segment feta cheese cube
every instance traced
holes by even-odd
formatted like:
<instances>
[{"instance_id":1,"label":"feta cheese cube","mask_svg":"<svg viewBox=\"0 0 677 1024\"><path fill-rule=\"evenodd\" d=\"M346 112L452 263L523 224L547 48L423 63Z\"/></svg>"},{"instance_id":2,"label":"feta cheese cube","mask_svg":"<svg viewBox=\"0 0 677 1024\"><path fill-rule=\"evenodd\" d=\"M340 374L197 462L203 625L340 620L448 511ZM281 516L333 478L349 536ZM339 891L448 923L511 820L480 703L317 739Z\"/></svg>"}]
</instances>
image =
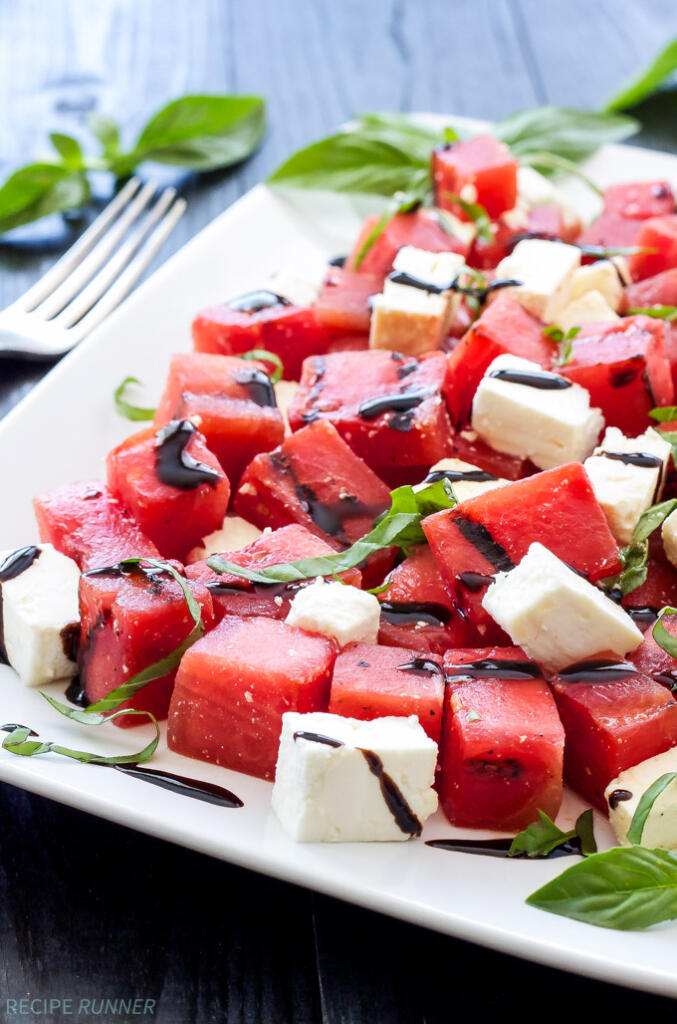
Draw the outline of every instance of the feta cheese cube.
<instances>
[{"instance_id":1,"label":"feta cheese cube","mask_svg":"<svg viewBox=\"0 0 677 1024\"><path fill-rule=\"evenodd\" d=\"M521 281L522 285L506 290L528 310L547 323L553 323L557 315L569 302L574 273L580 266L580 251L577 247L558 242L539 239L526 239L519 242L511 253L497 264L496 278L510 278Z\"/></svg>"},{"instance_id":2,"label":"feta cheese cube","mask_svg":"<svg viewBox=\"0 0 677 1024\"><path fill-rule=\"evenodd\" d=\"M286 622L311 632L319 633L334 638L341 647L353 641L376 643L380 620L380 605L376 596L339 582L328 582L319 577L314 583L301 589L292 600Z\"/></svg>"},{"instance_id":3,"label":"feta cheese cube","mask_svg":"<svg viewBox=\"0 0 677 1024\"><path fill-rule=\"evenodd\" d=\"M430 483L445 476L451 485L455 498L458 503L509 483L506 479L495 477L483 471L478 467L456 458L444 458L431 466L428 476L423 484L417 485L416 489L426 486Z\"/></svg>"},{"instance_id":4,"label":"feta cheese cube","mask_svg":"<svg viewBox=\"0 0 677 1024\"><path fill-rule=\"evenodd\" d=\"M609 809L609 818L620 844L628 846L627 834L641 798L648 788L663 775L677 771L677 748L672 748L621 772L619 776L610 782L605 791L605 796ZM673 781L655 800L644 825L642 836L642 845L650 848L677 849L677 786Z\"/></svg>"},{"instance_id":5,"label":"feta cheese cube","mask_svg":"<svg viewBox=\"0 0 677 1024\"><path fill-rule=\"evenodd\" d=\"M571 301L556 315L554 323L566 333L573 328L595 323L606 323L616 321L620 318L608 303L602 293L596 290L591 290Z\"/></svg>"},{"instance_id":6,"label":"feta cheese cube","mask_svg":"<svg viewBox=\"0 0 677 1024\"><path fill-rule=\"evenodd\" d=\"M448 321L449 299L445 294L429 293L417 288L390 284L389 290L372 298L372 307L369 342L369 348L397 351L410 356L416 356L440 347L445 336Z\"/></svg>"},{"instance_id":7,"label":"feta cheese cube","mask_svg":"<svg viewBox=\"0 0 677 1024\"><path fill-rule=\"evenodd\" d=\"M571 301L579 298L589 292L594 291L601 293L609 307L616 312L620 309L623 298L623 288L618 271L611 260L599 260L592 264L583 266L575 271L572 280L570 297Z\"/></svg>"},{"instance_id":8,"label":"feta cheese cube","mask_svg":"<svg viewBox=\"0 0 677 1024\"><path fill-rule=\"evenodd\" d=\"M464 259L459 253L447 252L436 253L410 246L403 246L398 252L393 263L393 271L406 273L437 288L445 288L454 280L464 266ZM386 280L384 290L386 294L391 293L393 286L393 282Z\"/></svg>"},{"instance_id":9,"label":"feta cheese cube","mask_svg":"<svg viewBox=\"0 0 677 1024\"><path fill-rule=\"evenodd\" d=\"M282 269L272 274L264 287L285 298L294 305L305 307L313 304L317 298L328 267L324 258L300 257L294 263L294 271Z\"/></svg>"},{"instance_id":10,"label":"feta cheese cube","mask_svg":"<svg viewBox=\"0 0 677 1024\"><path fill-rule=\"evenodd\" d=\"M287 433L291 432L289 427L288 418L288 411L290 407L298 389L298 382L281 379L273 385L275 396L277 406L283 418L285 425L285 429Z\"/></svg>"},{"instance_id":11,"label":"feta cheese cube","mask_svg":"<svg viewBox=\"0 0 677 1024\"><path fill-rule=\"evenodd\" d=\"M283 715L282 732L272 797L272 807L286 831L298 842L402 841L420 833L420 827L437 808L437 797L433 788L438 745L426 735L415 716L379 718L368 722L320 712L305 714L288 712Z\"/></svg>"},{"instance_id":12,"label":"feta cheese cube","mask_svg":"<svg viewBox=\"0 0 677 1024\"><path fill-rule=\"evenodd\" d=\"M468 249L471 246L477 234L477 229L473 221L464 221L448 210L437 210L437 216L443 227Z\"/></svg>"},{"instance_id":13,"label":"feta cheese cube","mask_svg":"<svg viewBox=\"0 0 677 1024\"><path fill-rule=\"evenodd\" d=\"M530 459L541 469L553 468L571 461L581 461L591 453L604 424L600 410L590 407L588 392L580 386L567 381L562 377L542 370L537 363L505 353L491 363L474 396L471 417L472 428L495 450Z\"/></svg>"},{"instance_id":14,"label":"feta cheese cube","mask_svg":"<svg viewBox=\"0 0 677 1024\"><path fill-rule=\"evenodd\" d=\"M519 564L512 571L497 574L482 600L483 607L508 634L516 645L523 647L527 654L549 671L557 671L601 652L623 655L641 644L643 635L628 614L601 591L576 573L540 543L533 543Z\"/></svg>"},{"instance_id":15,"label":"feta cheese cube","mask_svg":"<svg viewBox=\"0 0 677 1024\"><path fill-rule=\"evenodd\" d=\"M526 210L542 206L555 204L561 209L564 227L572 230L576 227L580 227L580 218L574 209L569 205L560 189L556 188L549 179L532 168L526 165L520 165L517 172L518 196L518 206Z\"/></svg>"},{"instance_id":16,"label":"feta cheese cube","mask_svg":"<svg viewBox=\"0 0 677 1024\"><path fill-rule=\"evenodd\" d=\"M642 513L660 499L671 448L655 429L649 428L639 437L628 438L617 428L608 428L601 444L584 464L596 496L604 511L615 539L622 545L629 544L634 529Z\"/></svg>"},{"instance_id":17,"label":"feta cheese cube","mask_svg":"<svg viewBox=\"0 0 677 1024\"><path fill-rule=\"evenodd\" d=\"M262 531L257 527L240 517L227 515L224 520L222 527L203 538L202 545L191 550L187 558L188 564L205 559L214 554L238 551L250 544L260 536Z\"/></svg>"},{"instance_id":18,"label":"feta cheese cube","mask_svg":"<svg viewBox=\"0 0 677 1024\"><path fill-rule=\"evenodd\" d=\"M677 509L664 520L661 530L661 537L665 554L667 558L673 566L677 567Z\"/></svg>"},{"instance_id":19,"label":"feta cheese cube","mask_svg":"<svg viewBox=\"0 0 677 1024\"><path fill-rule=\"evenodd\" d=\"M80 573L75 562L59 552L50 544L43 544L38 547L39 554L24 570L0 583L1 616L0 621L0 652L3 646L7 660L26 686L41 686L54 680L73 677L77 672L77 666L71 655L73 651L73 633L79 626L78 590ZM9 564L14 551L0 552L0 571Z\"/></svg>"}]
</instances>

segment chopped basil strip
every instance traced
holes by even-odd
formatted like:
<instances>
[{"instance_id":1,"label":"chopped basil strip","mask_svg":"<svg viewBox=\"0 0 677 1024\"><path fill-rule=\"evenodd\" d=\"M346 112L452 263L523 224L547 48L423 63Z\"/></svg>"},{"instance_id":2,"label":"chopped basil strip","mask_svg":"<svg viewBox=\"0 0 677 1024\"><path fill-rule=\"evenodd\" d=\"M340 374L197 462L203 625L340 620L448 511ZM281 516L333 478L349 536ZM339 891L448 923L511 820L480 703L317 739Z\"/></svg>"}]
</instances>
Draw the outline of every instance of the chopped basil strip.
<instances>
[{"instance_id":1,"label":"chopped basil strip","mask_svg":"<svg viewBox=\"0 0 677 1024\"><path fill-rule=\"evenodd\" d=\"M531 824L515 837L507 855L512 857L526 854L528 858L547 857L555 848L578 839L581 852L585 857L597 852L593 828L593 809L588 809L579 816L573 829L566 832L562 830L542 811L538 810L539 820Z\"/></svg>"},{"instance_id":2,"label":"chopped basil strip","mask_svg":"<svg viewBox=\"0 0 677 1024\"><path fill-rule=\"evenodd\" d=\"M383 233L393 218L399 213L411 212L420 206L422 201L422 195L408 194L397 191L387 209L378 219L363 242L354 259L354 269L358 271L366 256L378 239Z\"/></svg>"},{"instance_id":3,"label":"chopped basil strip","mask_svg":"<svg viewBox=\"0 0 677 1024\"><path fill-rule=\"evenodd\" d=\"M267 350L263 349L253 349L240 355L239 357L246 360L254 360L272 363L276 369L269 375L270 379L273 384L277 383L283 376L283 365L282 361L278 355Z\"/></svg>"},{"instance_id":4,"label":"chopped basil strip","mask_svg":"<svg viewBox=\"0 0 677 1024\"><path fill-rule=\"evenodd\" d=\"M542 333L559 346L559 354L553 361L554 365L559 366L564 366L571 362L573 355L573 349L572 342L581 330L580 326L570 328L565 334L561 328L553 325L543 329Z\"/></svg>"},{"instance_id":5,"label":"chopped basil strip","mask_svg":"<svg viewBox=\"0 0 677 1024\"><path fill-rule=\"evenodd\" d=\"M490 218L485 207L478 203L465 200L456 194L446 192L445 198L457 205L475 226L478 238L488 243L492 243L495 237Z\"/></svg>"},{"instance_id":6,"label":"chopped basil strip","mask_svg":"<svg viewBox=\"0 0 677 1024\"><path fill-rule=\"evenodd\" d=\"M677 499L671 499L650 507L641 516L634 530L630 543L620 550L620 559L623 567L621 572L615 576L602 580L599 585L608 593L619 593L623 598L645 582L647 578L647 563L649 555L649 537L677 507Z\"/></svg>"},{"instance_id":7,"label":"chopped basil strip","mask_svg":"<svg viewBox=\"0 0 677 1024\"><path fill-rule=\"evenodd\" d=\"M651 410L649 414L651 418L659 422L669 422L677 420L677 406L667 406L665 407L657 407Z\"/></svg>"},{"instance_id":8,"label":"chopped basil strip","mask_svg":"<svg viewBox=\"0 0 677 1024\"><path fill-rule=\"evenodd\" d=\"M132 421L145 421L154 419L156 410L153 408L146 408L137 406L132 404L125 399L125 393L129 385L142 386L142 382L138 378L128 375L114 391L114 402L115 408L119 415Z\"/></svg>"},{"instance_id":9,"label":"chopped basil strip","mask_svg":"<svg viewBox=\"0 0 677 1024\"><path fill-rule=\"evenodd\" d=\"M657 253L656 249L649 247L630 246L608 247L600 245L591 245L574 243L583 255L591 256L597 259L608 259L621 256L631 256L640 254Z\"/></svg>"},{"instance_id":10,"label":"chopped basil strip","mask_svg":"<svg viewBox=\"0 0 677 1024\"><path fill-rule=\"evenodd\" d=\"M631 308L627 311L627 315L645 315L654 318L664 319L670 321L677 319L677 306L665 305L657 305L649 307L635 307Z\"/></svg>"},{"instance_id":11,"label":"chopped basil strip","mask_svg":"<svg viewBox=\"0 0 677 1024\"><path fill-rule=\"evenodd\" d=\"M642 795L632 819L627 835L628 842L634 845L640 845L646 821L656 799L677 777L677 772L670 772L659 777Z\"/></svg>"},{"instance_id":12,"label":"chopped basil strip","mask_svg":"<svg viewBox=\"0 0 677 1024\"><path fill-rule=\"evenodd\" d=\"M541 172L546 171L561 172L578 178L599 196L604 195L602 191L591 178L586 175L575 162L553 152L536 152L524 157L522 162L530 166L539 168Z\"/></svg>"},{"instance_id":13,"label":"chopped basil strip","mask_svg":"<svg viewBox=\"0 0 677 1024\"><path fill-rule=\"evenodd\" d=\"M660 610L652 631L652 635L657 644L673 658L677 658L677 638L667 631L661 621L664 615L668 614L672 615L677 613L677 608L666 606Z\"/></svg>"},{"instance_id":14,"label":"chopped basil strip","mask_svg":"<svg viewBox=\"0 0 677 1024\"><path fill-rule=\"evenodd\" d=\"M102 765L139 764L146 762L152 757L158 745L160 732L157 720L151 712L133 709L125 709L108 716L95 714L87 716L86 712L73 710L43 693L42 695L57 711L78 722L90 725L99 725L121 716L143 716L151 721L155 729L155 736L143 749L135 753L106 756L62 746L53 742L29 739L31 732L30 728L18 726L3 739L2 747L15 755L29 757L47 753L53 753L82 762Z\"/></svg>"}]
</instances>

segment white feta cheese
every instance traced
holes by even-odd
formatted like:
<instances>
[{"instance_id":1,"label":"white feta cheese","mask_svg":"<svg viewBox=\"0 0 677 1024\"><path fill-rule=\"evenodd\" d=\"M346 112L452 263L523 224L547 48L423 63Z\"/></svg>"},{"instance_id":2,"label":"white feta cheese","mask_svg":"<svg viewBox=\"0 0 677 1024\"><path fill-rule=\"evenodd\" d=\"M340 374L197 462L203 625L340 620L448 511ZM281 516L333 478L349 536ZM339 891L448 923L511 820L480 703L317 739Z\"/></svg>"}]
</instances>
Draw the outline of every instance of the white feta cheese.
<instances>
[{"instance_id":1,"label":"white feta cheese","mask_svg":"<svg viewBox=\"0 0 677 1024\"><path fill-rule=\"evenodd\" d=\"M295 305L303 307L311 305L316 301L327 270L325 258L305 259L299 258L294 264L294 270L282 269L271 275L265 287L286 299Z\"/></svg>"},{"instance_id":2,"label":"white feta cheese","mask_svg":"<svg viewBox=\"0 0 677 1024\"><path fill-rule=\"evenodd\" d=\"M477 230L474 222L462 220L450 211L441 209L437 211L438 219L447 230L466 247L471 246L477 234Z\"/></svg>"},{"instance_id":3,"label":"white feta cheese","mask_svg":"<svg viewBox=\"0 0 677 1024\"><path fill-rule=\"evenodd\" d=\"M482 600L483 607L508 634L516 645L523 647L529 656L549 671L557 671L601 652L623 655L639 646L643 639L642 633L624 610L539 543L533 543L519 564L512 571L497 574Z\"/></svg>"},{"instance_id":4,"label":"white feta cheese","mask_svg":"<svg viewBox=\"0 0 677 1024\"><path fill-rule=\"evenodd\" d=\"M201 545L191 550L187 558L188 565L203 560L215 554L238 551L250 544L260 536L262 531L257 527L240 517L227 515L224 520L222 527L204 538Z\"/></svg>"},{"instance_id":5,"label":"white feta cheese","mask_svg":"<svg viewBox=\"0 0 677 1024\"><path fill-rule=\"evenodd\" d=\"M13 578L4 580L0 585L2 641L7 660L26 686L41 686L54 680L73 677L77 672L77 666L69 656L71 632L79 625L78 589L80 573L74 561L57 551L49 544L41 544L39 548L40 554L30 565ZM7 564L14 552L0 552L0 565Z\"/></svg>"},{"instance_id":6,"label":"white feta cheese","mask_svg":"<svg viewBox=\"0 0 677 1024\"><path fill-rule=\"evenodd\" d=\"M573 461L581 461L592 452L604 424L601 411L590 407L588 390L557 375L544 371L537 363L505 353L491 363L474 396L471 417L472 428L495 450L530 459L541 469L549 469ZM505 374L526 373L525 379L534 374L534 384L551 382L555 387L534 386L505 378Z\"/></svg>"},{"instance_id":7,"label":"white feta cheese","mask_svg":"<svg viewBox=\"0 0 677 1024\"><path fill-rule=\"evenodd\" d=\"M677 567L677 509L664 520L661 530L661 537L665 554L667 558L673 566Z\"/></svg>"},{"instance_id":8,"label":"white feta cheese","mask_svg":"<svg viewBox=\"0 0 677 1024\"><path fill-rule=\"evenodd\" d=\"M294 381L290 381L282 379L278 381L273 385L277 406L284 420L286 433L290 432L288 420L288 411L293 401L299 386L298 382Z\"/></svg>"},{"instance_id":9,"label":"white feta cheese","mask_svg":"<svg viewBox=\"0 0 677 1024\"><path fill-rule=\"evenodd\" d=\"M479 467L456 458L444 458L430 467L429 475L435 473L446 473L456 499L459 503L473 497L509 483L506 479L495 477L488 479L473 479L473 476L492 476L489 474L485 474ZM414 488L418 490L428 485L424 482Z\"/></svg>"},{"instance_id":10,"label":"white feta cheese","mask_svg":"<svg viewBox=\"0 0 677 1024\"><path fill-rule=\"evenodd\" d=\"M449 298L444 294L429 293L417 288L395 285L391 284L389 291L373 296L369 342L369 348L397 351L410 356L416 356L440 347L446 333L449 310Z\"/></svg>"},{"instance_id":11,"label":"white feta cheese","mask_svg":"<svg viewBox=\"0 0 677 1024\"><path fill-rule=\"evenodd\" d=\"M376 643L380 620L380 605L375 595L337 581L330 582L318 577L315 582L299 591L292 600L286 622L293 626L334 638L341 647L353 641Z\"/></svg>"},{"instance_id":12,"label":"white feta cheese","mask_svg":"<svg viewBox=\"0 0 677 1024\"><path fill-rule=\"evenodd\" d=\"M331 714L286 712L284 716L272 800L272 807L286 831L298 842L320 842L402 841L411 838L437 808L437 797L433 788L438 745L425 734L416 716L381 718L366 722ZM381 771L395 784L396 812L386 803L381 785ZM303 733L334 741L329 743L303 737Z\"/></svg>"},{"instance_id":13,"label":"white feta cheese","mask_svg":"<svg viewBox=\"0 0 677 1024\"><path fill-rule=\"evenodd\" d=\"M580 266L580 251L577 247L558 242L539 239L526 239L519 242L508 256L501 260L496 270L496 278L511 278L522 282L521 286L505 289L529 311L547 323L553 323L558 313L569 303L573 274Z\"/></svg>"},{"instance_id":14,"label":"white feta cheese","mask_svg":"<svg viewBox=\"0 0 677 1024\"><path fill-rule=\"evenodd\" d=\"M671 450L670 446L654 428L648 428L642 435L632 438L627 437L617 428L608 428L600 445L584 464L596 497L604 511L615 539L622 545L629 544L634 529L642 513L660 499ZM643 456L649 456L648 464L641 464ZM659 462L651 464L651 458Z\"/></svg>"},{"instance_id":15,"label":"white feta cheese","mask_svg":"<svg viewBox=\"0 0 677 1024\"><path fill-rule=\"evenodd\" d=\"M443 288L449 285L459 273L465 264L463 258L459 253L449 252L435 253L412 246L403 246L399 250L393 263L393 271L403 272L435 286ZM406 287L401 285L393 285L392 281L386 280L384 290L386 294L392 292L393 287Z\"/></svg>"},{"instance_id":16,"label":"white feta cheese","mask_svg":"<svg viewBox=\"0 0 677 1024\"><path fill-rule=\"evenodd\" d=\"M609 807L609 818L620 844L628 846L627 834L641 798L648 788L662 776L671 772L677 772L677 748L672 748L621 772L618 777L610 782L605 791L605 798ZM655 800L645 822L642 834L642 845L650 848L677 849L677 786L673 781Z\"/></svg>"},{"instance_id":17,"label":"white feta cheese","mask_svg":"<svg viewBox=\"0 0 677 1024\"><path fill-rule=\"evenodd\" d=\"M581 327L587 324L608 323L620 320L619 316L609 305L602 293L595 290L591 290L571 301L555 317L554 324L559 327L566 333L572 328Z\"/></svg>"},{"instance_id":18,"label":"white feta cheese","mask_svg":"<svg viewBox=\"0 0 677 1024\"><path fill-rule=\"evenodd\" d=\"M571 301L579 298L589 292L594 291L599 292L604 298L611 309L616 312L620 309L623 299L623 287L617 270L611 260L599 260L592 264L582 266L575 271L572 280L570 297Z\"/></svg>"},{"instance_id":19,"label":"white feta cheese","mask_svg":"<svg viewBox=\"0 0 677 1024\"><path fill-rule=\"evenodd\" d=\"M517 173L518 195L518 206L528 210L541 206L555 204L560 208L565 228L572 229L576 226L580 226L580 219L577 213L568 203L561 190L555 187L550 180L531 167L524 165L519 165Z\"/></svg>"}]
</instances>

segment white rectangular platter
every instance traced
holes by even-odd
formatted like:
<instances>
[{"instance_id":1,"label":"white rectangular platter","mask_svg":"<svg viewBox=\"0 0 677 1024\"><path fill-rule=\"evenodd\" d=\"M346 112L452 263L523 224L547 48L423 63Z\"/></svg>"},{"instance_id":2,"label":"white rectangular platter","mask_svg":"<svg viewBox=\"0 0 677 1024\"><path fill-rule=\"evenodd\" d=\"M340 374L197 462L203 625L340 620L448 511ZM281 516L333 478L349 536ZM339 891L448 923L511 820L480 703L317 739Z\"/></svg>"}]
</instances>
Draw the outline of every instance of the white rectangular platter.
<instances>
[{"instance_id":1,"label":"white rectangular platter","mask_svg":"<svg viewBox=\"0 0 677 1024\"><path fill-rule=\"evenodd\" d=\"M510 861L440 851L417 841L384 844L298 845L288 838L270 810L270 784L170 753L163 742L152 765L222 784L243 798L243 809L220 808L167 792L112 770L96 769L50 755L26 760L0 750L0 780L183 846L419 924L520 956L603 979L677 996L676 923L633 934L603 930L543 913L524 904L525 896L562 870L569 861ZM115 414L111 398L114 387L130 373L147 383L149 403L160 394L171 353L190 348L190 322L196 310L263 283L270 271L349 250L366 207L340 197L281 196L259 186L225 212L173 257L80 347L63 360L0 425L0 550L37 540L31 502L33 495L66 481L103 476L105 452L135 428ZM28 723L46 739L105 753L138 751L150 738L149 730L84 729L55 714L36 691L23 689L10 669L0 665L0 721ZM677 157L617 145L603 150L587 164L588 173L601 185L636 178L668 178L677 187ZM459 835L439 813L426 824L423 839ZM567 829L583 805L569 793L558 822ZM568 192L579 209L591 214L590 197L577 182ZM602 847L612 843L608 824L598 815L595 828ZM50 692L59 697L64 686L53 686Z\"/></svg>"}]
</instances>

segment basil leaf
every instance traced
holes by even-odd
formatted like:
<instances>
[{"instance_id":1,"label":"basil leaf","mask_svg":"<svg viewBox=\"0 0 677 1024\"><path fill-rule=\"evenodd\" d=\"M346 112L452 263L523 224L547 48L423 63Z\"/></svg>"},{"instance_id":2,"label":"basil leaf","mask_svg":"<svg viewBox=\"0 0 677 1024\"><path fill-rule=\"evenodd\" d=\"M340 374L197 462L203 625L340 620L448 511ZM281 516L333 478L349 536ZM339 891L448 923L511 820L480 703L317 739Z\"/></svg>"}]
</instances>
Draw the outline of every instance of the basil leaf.
<instances>
[{"instance_id":1,"label":"basil leaf","mask_svg":"<svg viewBox=\"0 0 677 1024\"><path fill-rule=\"evenodd\" d=\"M607 592L619 589L622 596L626 596L646 581L649 550L648 538L677 507L677 499L671 499L650 507L641 516L634 530L630 543L620 550L620 559L623 567L621 572L615 576L600 581L600 586ZM669 435L664 435L669 441Z\"/></svg>"},{"instance_id":2,"label":"basil leaf","mask_svg":"<svg viewBox=\"0 0 677 1024\"><path fill-rule=\"evenodd\" d=\"M7 231L49 214L71 209L82 205L88 201L90 194L88 180L82 172L76 172L63 165L44 163L34 163L15 171L0 188L0 233Z\"/></svg>"},{"instance_id":3,"label":"basil leaf","mask_svg":"<svg viewBox=\"0 0 677 1024\"><path fill-rule=\"evenodd\" d=\"M671 852L635 846L628 848L617 847L589 857L575 864L530 895L526 902L530 905L549 912L602 927L627 930L644 928L657 923L677 917L677 859Z\"/></svg>"},{"instance_id":4,"label":"basil leaf","mask_svg":"<svg viewBox=\"0 0 677 1024\"><path fill-rule=\"evenodd\" d=\"M676 469L677 467L677 432L664 431L660 431L660 435L667 443L671 445L673 463Z\"/></svg>"},{"instance_id":5,"label":"basil leaf","mask_svg":"<svg viewBox=\"0 0 677 1024\"><path fill-rule=\"evenodd\" d=\"M118 126L114 119L108 116L97 113L92 113L87 120L87 125L89 129L101 144L104 156L110 159L117 157L120 147L120 135Z\"/></svg>"},{"instance_id":6,"label":"basil leaf","mask_svg":"<svg viewBox=\"0 0 677 1024\"><path fill-rule=\"evenodd\" d=\"M367 592L374 595L377 595L386 591L392 584L392 580L388 580L379 585L368 589Z\"/></svg>"},{"instance_id":7,"label":"basil leaf","mask_svg":"<svg viewBox=\"0 0 677 1024\"><path fill-rule=\"evenodd\" d=\"M652 630L652 635L657 644L673 658L677 658L677 637L668 632L661 621L662 617L666 614L677 614L677 608L669 606L664 606L659 612L657 620Z\"/></svg>"},{"instance_id":8,"label":"basil leaf","mask_svg":"<svg viewBox=\"0 0 677 1024\"><path fill-rule=\"evenodd\" d=\"M255 360L268 362L273 364L275 368L269 376L272 383L276 383L282 378L283 372L283 363L279 356L265 349L253 349L241 354L240 353L239 357L246 360Z\"/></svg>"},{"instance_id":9,"label":"basil leaf","mask_svg":"<svg viewBox=\"0 0 677 1024\"><path fill-rule=\"evenodd\" d=\"M677 772L670 772L659 777L643 794L634 813L627 835L628 842L634 845L639 845L642 841L642 837L646 821L656 799L677 777Z\"/></svg>"},{"instance_id":10,"label":"basil leaf","mask_svg":"<svg viewBox=\"0 0 677 1024\"><path fill-rule=\"evenodd\" d=\"M677 319L677 306L665 305L662 306L659 305L650 307L633 307L627 311L627 315L644 315L655 318L659 318L671 321Z\"/></svg>"},{"instance_id":11,"label":"basil leaf","mask_svg":"<svg viewBox=\"0 0 677 1024\"><path fill-rule=\"evenodd\" d=\"M514 156L526 162L531 155L547 153L571 161L580 161L589 156L605 143L618 142L636 133L640 126L636 120L625 115L580 110L550 106L544 106L526 110L510 116L494 126L493 133L510 148Z\"/></svg>"},{"instance_id":12,"label":"basil leaf","mask_svg":"<svg viewBox=\"0 0 677 1024\"><path fill-rule=\"evenodd\" d=\"M567 365L570 363L573 357L573 349L572 342L581 330L580 326L570 328L565 334L562 329L554 325L543 328L542 333L559 346L559 355L553 360L553 364L559 367Z\"/></svg>"},{"instance_id":13,"label":"basil leaf","mask_svg":"<svg viewBox=\"0 0 677 1024\"><path fill-rule=\"evenodd\" d=\"M658 53L646 70L632 80L609 100L605 106L605 111L615 111L634 106L649 95L671 75L677 68L677 37L671 40L664 49Z\"/></svg>"},{"instance_id":14,"label":"basil leaf","mask_svg":"<svg viewBox=\"0 0 677 1024\"><path fill-rule=\"evenodd\" d=\"M512 857L526 854L529 858L546 857L555 849L565 843L576 839L580 841L581 852L586 856L596 852L597 848L593 828L593 809L588 809L579 816L572 831L563 832L543 811L538 810L539 820L531 824L515 837L507 855Z\"/></svg>"},{"instance_id":15,"label":"basil leaf","mask_svg":"<svg viewBox=\"0 0 677 1024\"><path fill-rule=\"evenodd\" d=\"M171 102L152 117L141 132L131 153L122 155L116 162L115 170L119 174L145 160L184 166L201 172L230 166L245 159L260 143L265 128L265 110L263 100L257 96L188 95Z\"/></svg>"},{"instance_id":16,"label":"basil leaf","mask_svg":"<svg viewBox=\"0 0 677 1024\"><path fill-rule=\"evenodd\" d=\"M677 420L677 406L668 406L664 407L656 407L649 412L650 417L659 422L671 422Z\"/></svg>"},{"instance_id":17,"label":"basil leaf","mask_svg":"<svg viewBox=\"0 0 677 1024\"><path fill-rule=\"evenodd\" d=\"M458 133L448 125L441 132L406 114L391 112L379 112L360 115L357 121L358 128L365 133L403 147L413 156L417 157L422 163L429 165L432 150L436 145L457 141Z\"/></svg>"},{"instance_id":18,"label":"basil leaf","mask_svg":"<svg viewBox=\"0 0 677 1024\"><path fill-rule=\"evenodd\" d=\"M485 207L478 203L465 200L456 194L447 192L444 197L456 204L474 224L476 229L478 238L488 243L492 243L495 237L490 218Z\"/></svg>"},{"instance_id":19,"label":"basil leaf","mask_svg":"<svg viewBox=\"0 0 677 1024\"><path fill-rule=\"evenodd\" d=\"M603 192L589 176L585 174L575 162L557 154L546 152L536 152L524 157L522 163L538 168L543 172L561 172L578 178L599 196L603 196Z\"/></svg>"},{"instance_id":20,"label":"basil leaf","mask_svg":"<svg viewBox=\"0 0 677 1024\"><path fill-rule=\"evenodd\" d=\"M74 137L60 133L51 133L49 137L52 144L61 157L64 164L71 169L81 169L84 164L84 156L80 143Z\"/></svg>"},{"instance_id":21,"label":"basil leaf","mask_svg":"<svg viewBox=\"0 0 677 1024\"><path fill-rule=\"evenodd\" d=\"M641 254L655 254L658 250L651 247L629 246L608 247L600 245L591 245L574 243L583 255L595 257L595 259L608 259L621 256L631 256Z\"/></svg>"},{"instance_id":22,"label":"basil leaf","mask_svg":"<svg viewBox=\"0 0 677 1024\"><path fill-rule=\"evenodd\" d=\"M587 857L597 852L597 844L594 835L594 827L593 810L590 808L580 814L575 824L575 832L580 841L581 849L582 854Z\"/></svg>"},{"instance_id":23,"label":"basil leaf","mask_svg":"<svg viewBox=\"0 0 677 1024\"><path fill-rule=\"evenodd\" d=\"M410 212L420 206L423 196L409 193L396 192L388 208L378 219L360 247L354 261L354 269L358 270L366 256L396 214Z\"/></svg>"},{"instance_id":24,"label":"basil leaf","mask_svg":"<svg viewBox=\"0 0 677 1024\"><path fill-rule=\"evenodd\" d=\"M155 717L151 712L132 709L127 709L108 716L92 716L87 724L98 725L124 715L144 716L152 722L155 728L155 736L143 749L136 753L105 756L86 751L69 748L55 743L26 739L31 731L24 727L15 728L3 741L2 747L15 755L28 757L50 752L82 762L104 765L129 764L140 764L149 760L157 748L160 736L160 729ZM46 695L42 694L54 708L69 717L79 721L75 712Z\"/></svg>"},{"instance_id":25,"label":"basil leaf","mask_svg":"<svg viewBox=\"0 0 677 1024\"><path fill-rule=\"evenodd\" d=\"M128 402L124 397L127 388L130 384L142 386L141 381L134 376L127 376L115 390L113 396L115 408L119 415L132 421L144 421L153 419L156 411L154 408L147 408L136 406Z\"/></svg>"}]
</instances>

